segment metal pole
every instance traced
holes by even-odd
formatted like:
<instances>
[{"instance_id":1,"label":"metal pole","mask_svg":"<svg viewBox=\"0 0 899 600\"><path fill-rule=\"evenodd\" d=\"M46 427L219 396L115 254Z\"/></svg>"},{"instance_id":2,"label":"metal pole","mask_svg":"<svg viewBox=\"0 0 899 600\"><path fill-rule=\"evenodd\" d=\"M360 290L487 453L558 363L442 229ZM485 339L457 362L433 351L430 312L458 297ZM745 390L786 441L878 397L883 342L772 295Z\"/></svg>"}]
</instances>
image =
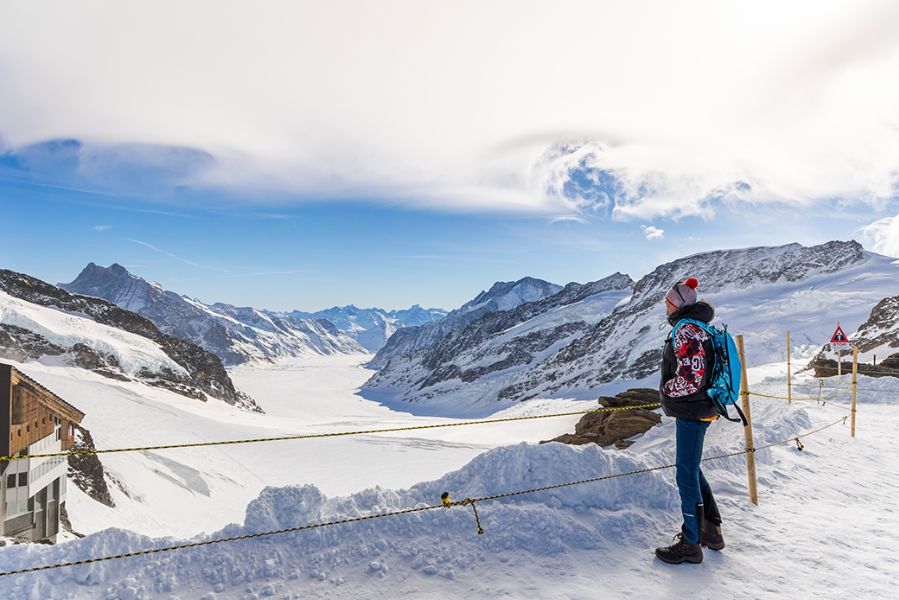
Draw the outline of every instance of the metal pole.
<instances>
[{"instance_id":1,"label":"metal pole","mask_svg":"<svg viewBox=\"0 0 899 600\"><path fill-rule=\"evenodd\" d=\"M746 457L748 478L749 498L754 505L758 505L757 482L752 427L747 370L744 346L744 340L742 335L738 335L735 340L736 342L741 363L742 376L741 383L741 391L743 412L747 422L744 428L744 434L746 450Z\"/></svg>"}]
</instances>

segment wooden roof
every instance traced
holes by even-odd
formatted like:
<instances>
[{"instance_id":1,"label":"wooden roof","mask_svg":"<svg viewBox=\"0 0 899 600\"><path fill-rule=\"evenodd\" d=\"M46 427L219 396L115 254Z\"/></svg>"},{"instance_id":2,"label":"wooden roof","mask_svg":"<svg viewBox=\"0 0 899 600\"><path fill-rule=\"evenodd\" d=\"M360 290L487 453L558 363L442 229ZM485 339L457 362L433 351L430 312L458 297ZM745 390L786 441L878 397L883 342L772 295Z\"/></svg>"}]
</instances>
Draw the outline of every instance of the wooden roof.
<instances>
[{"instance_id":1,"label":"wooden roof","mask_svg":"<svg viewBox=\"0 0 899 600\"><path fill-rule=\"evenodd\" d=\"M38 392L38 401L43 404L52 411L57 413L75 423L80 423L86 414L84 413L33 379L14 367L12 367L12 385L20 385L24 384Z\"/></svg>"}]
</instances>

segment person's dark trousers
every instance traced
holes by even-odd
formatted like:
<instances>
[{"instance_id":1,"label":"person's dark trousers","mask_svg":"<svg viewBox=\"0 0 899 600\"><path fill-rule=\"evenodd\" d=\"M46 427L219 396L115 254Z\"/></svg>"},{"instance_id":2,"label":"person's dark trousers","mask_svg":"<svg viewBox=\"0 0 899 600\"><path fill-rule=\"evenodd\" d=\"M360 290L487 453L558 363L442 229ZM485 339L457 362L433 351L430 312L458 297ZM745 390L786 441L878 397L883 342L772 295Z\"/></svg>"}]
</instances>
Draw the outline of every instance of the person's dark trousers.
<instances>
[{"instance_id":1,"label":"person's dark trousers","mask_svg":"<svg viewBox=\"0 0 899 600\"><path fill-rule=\"evenodd\" d=\"M686 541L694 544L700 542L700 533L705 517L711 522L720 525L721 519L711 489L700 468L705 433L711 422L676 419L676 480L681 501L681 507L684 520L683 533Z\"/></svg>"}]
</instances>

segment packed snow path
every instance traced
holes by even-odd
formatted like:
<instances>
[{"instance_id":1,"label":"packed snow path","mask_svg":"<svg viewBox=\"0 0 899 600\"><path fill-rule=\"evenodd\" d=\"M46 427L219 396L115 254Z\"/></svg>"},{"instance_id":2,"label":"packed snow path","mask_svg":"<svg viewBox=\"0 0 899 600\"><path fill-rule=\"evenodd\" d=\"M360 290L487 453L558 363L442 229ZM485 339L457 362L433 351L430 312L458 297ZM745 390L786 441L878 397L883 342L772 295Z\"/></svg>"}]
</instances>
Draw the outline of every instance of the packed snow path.
<instances>
[{"instance_id":1,"label":"packed snow path","mask_svg":"<svg viewBox=\"0 0 899 600\"><path fill-rule=\"evenodd\" d=\"M722 506L728 547L721 553L707 552L704 565L672 567L656 562L650 551L676 531L679 524L673 472L657 472L481 505L485 536L476 536L470 510L457 508L179 552L19 576L0 581L0 588L12 598L47 597L146 598L347 597L524 597L561 598L694 596L716 598L806 597L891 596L899 569L899 542L890 534L899 524L893 501L899 491L899 476L890 461L899 387L894 380L863 380L863 387L889 392L860 394L859 437L852 441L847 427L838 426L806 440L804 452L785 445L758 453L760 507L751 507L746 499L743 457L706 465ZM667 421L625 452L588 447L521 444L485 452L460 470L400 492L375 488L348 497L328 499L314 486L268 488L248 507L244 526L230 526L210 537L238 535L348 516L434 503L444 489L458 497L495 493L671 462L673 426ZM115 529L52 548L14 547L2 553L4 570L166 545L175 540L155 540ZM845 413L837 407L755 400L752 406L759 446L822 425ZM707 456L739 447L740 427L718 422L709 432Z\"/></svg>"}]
</instances>

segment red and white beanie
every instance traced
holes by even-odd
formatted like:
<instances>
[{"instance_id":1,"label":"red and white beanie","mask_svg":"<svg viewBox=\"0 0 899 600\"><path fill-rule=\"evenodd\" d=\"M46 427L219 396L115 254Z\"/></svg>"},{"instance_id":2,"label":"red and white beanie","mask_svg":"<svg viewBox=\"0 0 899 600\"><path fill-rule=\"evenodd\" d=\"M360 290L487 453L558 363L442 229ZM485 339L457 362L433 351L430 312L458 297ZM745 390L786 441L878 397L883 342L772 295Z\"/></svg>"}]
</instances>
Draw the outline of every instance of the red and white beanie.
<instances>
[{"instance_id":1,"label":"red and white beanie","mask_svg":"<svg viewBox=\"0 0 899 600\"><path fill-rule=\"evenodd\" d=\"M697 301L697 294L696 289L699 283L697 279L691 277L682 282L675 283L665 296L665 300L676 308L680 308L687 305L695 304Z\"/></svg>"}]
</instances>

